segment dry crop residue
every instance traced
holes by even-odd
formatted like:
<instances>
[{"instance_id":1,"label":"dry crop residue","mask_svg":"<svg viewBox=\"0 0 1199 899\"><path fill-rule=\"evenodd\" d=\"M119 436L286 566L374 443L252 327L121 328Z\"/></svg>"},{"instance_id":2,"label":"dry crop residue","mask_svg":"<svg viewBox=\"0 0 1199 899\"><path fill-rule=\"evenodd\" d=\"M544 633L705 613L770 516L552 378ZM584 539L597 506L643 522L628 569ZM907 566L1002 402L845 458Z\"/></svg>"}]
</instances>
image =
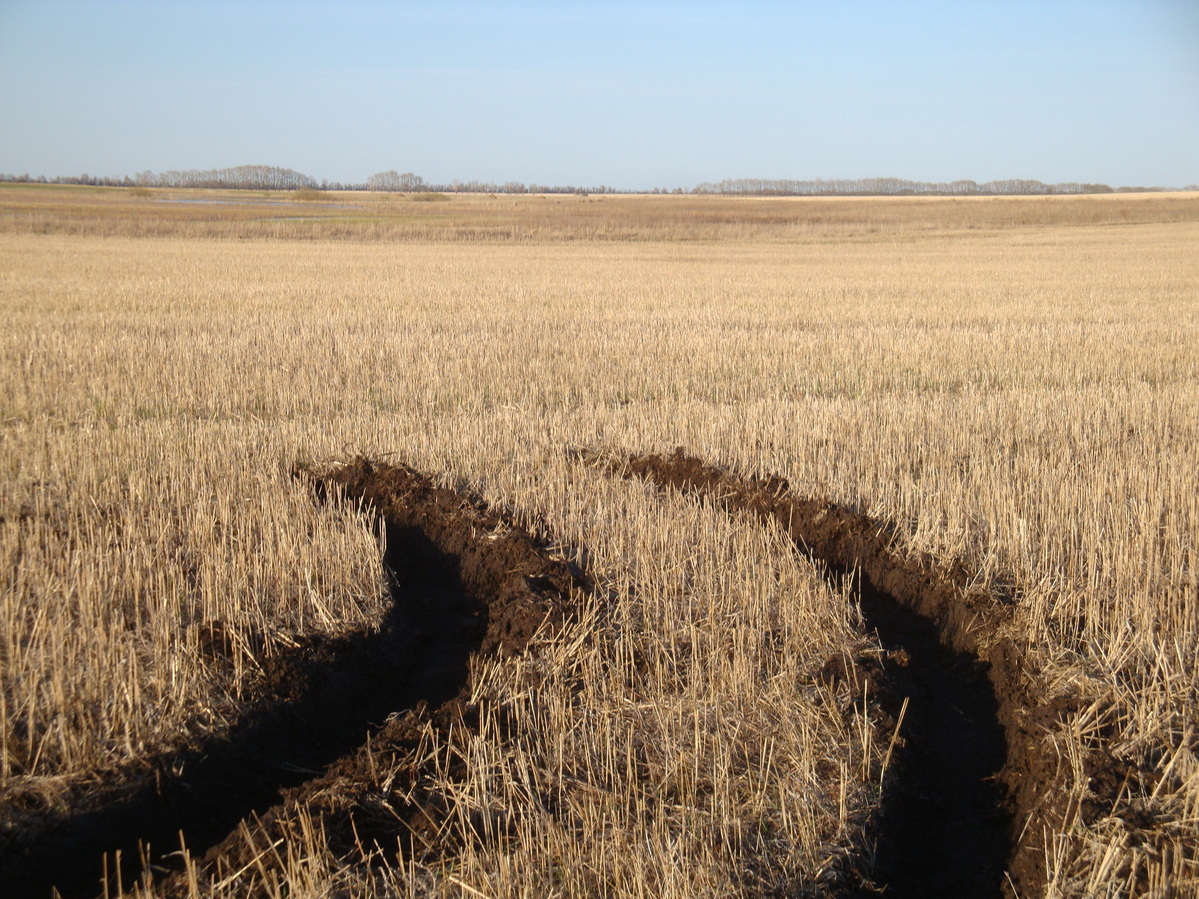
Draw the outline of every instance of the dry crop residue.
<instances>
[{"instance_id":1,"label":"dry crop residue","mask_svg":"<svg viewBox=\"0 0 1199 899\"><path fill-rule=\"evenodd\" d=\"M481 711L467 702L470 656L480 653L502 658L522 651L539 629L562 622L574 590L586 586L580 573L548 555L521 527L464 495L407 468L359 460L312 480L319 497L338 493L376 512L386 528L385 567L393 603L379 628L338 638L309 637L274 658L261 660L264 672L253 700L226 737L141 760L83 793L58 815L0 816L0 894L9 897L92 897L130 886L152 868L159 891L169 895L188 891L178 870L180 837L197 863L190 874L202 883L244 876L247 895L256 875L252 860L281 837L298 838L305 821L317 817L331 849L351 859L355 853L429 857L454 849L429 837L451 811L447 800L427 786L430 765L453 778L467 776L460 759L446 757L453 733L470 732ZM230 649L230 630L215 621L205 628L204 640L217 655Z\"/></svg>"},{"instance_id":2,"label":"dry crop residue","mask_svg":"<svg viewBox=\"0 0 1199 899\"><path fill-rule=\"evenodd\" d=\"M1068 813L1063 760L1046 751L1045 738L1070 700L1046 701L1036 687L1030 661L1009 634L1014 608L1011 601L971 587L967 571L944 569L930 559L905 551L892 526L827 500L797 497L782 477L745 478L678 451L666 456L583 450L573 453L583 462L625 478L637 477L666 488L709 499L727 510L773 520L791 537L798 549L822 565L832 579L855 579L864 623L887 651L878 702L894 717L901 697L909 698L896 754L867 852L865 893L884 887L887 896L998 896L1013 888L1021 896L1042 895L1046 884L1045 842ZM1111 781L1111 758L1098 747L1083 759L1098 793ZM1097 808L1113 797L1098 795Z\"/></svg>"}]
</instances>

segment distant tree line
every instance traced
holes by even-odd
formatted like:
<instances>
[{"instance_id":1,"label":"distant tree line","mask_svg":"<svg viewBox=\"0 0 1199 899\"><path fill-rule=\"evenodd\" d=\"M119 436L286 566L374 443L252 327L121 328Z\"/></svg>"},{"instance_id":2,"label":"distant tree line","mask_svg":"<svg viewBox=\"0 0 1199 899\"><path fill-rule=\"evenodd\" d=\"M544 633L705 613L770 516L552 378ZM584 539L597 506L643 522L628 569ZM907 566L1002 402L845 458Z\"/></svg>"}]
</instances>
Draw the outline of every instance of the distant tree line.
<instances>
[{"instance_id":1,"label":"distant tree line","mask_svg":"<svg viewBox=\"0 0 1199 899\"><path fill-rule=\"evenodd\" d=\"M393 190L404 192L427 191L455 193L520 194L602 194L635 193L639 191L622 191L606 185L591 186L527 184L516 181L509 181L504 183L473 181L464 182L456 179L446 184L428 184L421 178L410 173L397 176L394 171L372 176L367 183L368 189ZM381 186L388 183L401 185L397 187Z\"/></svg>"},{"instance_id":2,"label":"distant tree line","mask_svg":"<svg viewBox=\"0 0 1199 899\"><path fill-rule=\"evenodd\" d=\"M133 187L137 184L128 176L92 176L85 173L77 176L60 176L48 177L44 175L33 176L27 173L19 175L0 174L0 183L53 184L82 185L118 187Z\"/></svg>"},{"instance_id":3,"label":"distant tree line","mask_svg":"<svg viewBox=\"0 0 1199 899\"><path fill-rule=\"evenodd\" d=\"M137 174L134 179L136 185L145 187L280 190L313 189L319 186L316 179L287 168L263 165L245 165L229 168L202 170L170 171L159 173L148 171Z\"/></svg>"},{"instance_id":4,"label":"distant tree line","mask_svg":"<svg viewBox=\"0 0 1199 899\"><path fill-rule=\"evenodd\" d=\"M455 180L447 184L433 184L410 172L387 171L372 175L364 182L320 181L291 169L260 165L249 165L222 169L155 172L145 171L132 176L93 176L86 174L54 177L0 174L0 182L121 187L192 188L266 190L318 189L334 191L347 190L366 190L411 193L416 192L434 192L508 194L543 193L566 194L611 194L623 192L605 185L582 187L573 185L552 186L511 181L503 183ZM675 188L674 193L683 193L682 188Z\"/></svg>"},{"instance_id":5,"label":"distant tree line","mask_svg":"<svg viewBox=\"0 0 1199 899\"><path fill-rule=\"evenodd\" d=\"M622 191L606 185L591 186L526 184L512 180L504 183L453 180L447 184L430 184L414 173L380 172L359 183L320 181L291 169L264 165L248 165L220 169L155 172L146 171L130 176L95 177L87 174L55 177L0 174L0 182L59 184L124 187L199 188L270 190L320 189L325 190L367 190L406 193L425 192L508 194L609 194L646 192L637 190ZM733 179L699 185L687 192L682 188L652 188L652 194L679 194L773 196L949 196L1097 194L1170 190L1158 187L1111 187L1105 184L1073 182L1050 184L1024 179L1008 179L979 183L969 180L933 183L893 178L867 178L863 179L799 180ZM1183 190L1199 190L1199 185L1190 185Z\"/></svg>"},{"instance_id":6,"label":"distant tree line","mask_svg":"<svg viewBox=\"0 0 1199 899\"><path fill-rule=\"evenodd\" d=\"M159 173L144 171L132 176L91 176L85 173L77 176L58 176L54 177L21 175L0 175L0 181L9 182L101 186L128 187L196 188L272 190L290 190L320 187L315 179L290 169L263 165L247 165L228 168L204 170L168 171Z\"/></svg>"},{"instance_id":7,"label":"distant tree line","mask_svg":"<svg viewBox=\"0 0 1199 899\"><path fill-rule=\"evenodd\" d=\"M1014 179L992 181L981 184L968 180L934 183L892 178L865 178L861 179L807 180L730 179L716 183L703 183L694 188L693 193L765 196L922 196L1027 195L1093 194L1112 193L1116 190L1105 184L1072 182L1049 185L1036 180Z\"/></svg>"}]
</instances>

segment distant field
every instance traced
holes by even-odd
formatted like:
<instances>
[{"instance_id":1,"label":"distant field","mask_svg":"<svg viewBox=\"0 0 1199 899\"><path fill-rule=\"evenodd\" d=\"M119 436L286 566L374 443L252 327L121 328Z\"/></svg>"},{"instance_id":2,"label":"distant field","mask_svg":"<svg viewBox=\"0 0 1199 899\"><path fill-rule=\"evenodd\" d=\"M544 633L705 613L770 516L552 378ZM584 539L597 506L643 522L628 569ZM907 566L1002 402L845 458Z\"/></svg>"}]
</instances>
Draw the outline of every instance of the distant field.
<instances>
[{"instance_id":1,"label":"distant field","mask_svg":"<svg viewBox=\"0 0 1199 899\"><path fill-rule=\"evenodd\" d=\"M746 199L684 196L309 196L0 185L0 895L99 896L103 891L180 896L838 896L865 895L1184 896L1199 884L1199 194L963 199Z\"/></svg>"},{"instance_id":2,"label":"distant field","mask_svg":"<svg viewBox=\"0 0 1199 899\"><path fill-rule=\"evenodd\" d=\"M1102 225L1183 222L1199 220L1199 193L1026 197L924 198L738 198L703 196L413 194L301 191L290 192L98 188L46 185L0 184L0 233L59 233L84 235L386 240L481 241L489 242L654 240L679 241L857 239L899 238L927 232L1064 225Z\"/></svg>"}]
</instances>

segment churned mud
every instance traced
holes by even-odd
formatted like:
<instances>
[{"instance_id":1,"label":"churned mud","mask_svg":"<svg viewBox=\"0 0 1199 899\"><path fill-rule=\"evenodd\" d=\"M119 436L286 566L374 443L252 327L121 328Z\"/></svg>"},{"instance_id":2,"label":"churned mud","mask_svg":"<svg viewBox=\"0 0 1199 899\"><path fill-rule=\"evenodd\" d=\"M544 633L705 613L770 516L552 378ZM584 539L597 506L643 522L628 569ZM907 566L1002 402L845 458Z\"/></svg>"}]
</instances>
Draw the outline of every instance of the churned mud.
<instances>
[{"instance_id":1,"label":"churned mud","mask_svg":"<svg viewBox=\"0 0 1199 899\"><path fill-rule=\"evenodd\" d=\"M428 766L439 765L440 776L465 777L460 765L430 751L452 731L476 728L480 710L469 704L469 660L474 653L502 657L522 651L538 629L560 623L583 579L565 563L551 558L521 527L466 496L409 469L358 461L311 481L320 499L339 493L373 510L386 526L385 570L393 603L384 621L375 629L342 637L307 637L279 655L261 660L264 672L253 700L226 736L136 762L107 783L93 784L61 811L0 809L0 895L7 897L93 897L127 887L150 874L171 893L171 879L182 865L181 843L211 877L234 874L274 842L303 824L298 807L317 817L331 848L341 854L390 855L446 850L429 839L450 811L446 801L424 787ZM203 639L212 653L228 652L235 635L218 621L207 625ZM378 789L379 771L388 771L386 789Z\"/></svg>"},{"instance_id":2,"label":"churned mud","mask_svg":"<svg viewBox=\"0 0 1199 899\"><path fill-rule=\"evenodd\" d=\"M1042 739L1058 709L1045 709L1035 696L1020 648L1005 635L1012 602L971 587L965 571L948 571L904 549L888 524L826 500L795 496L781 477L744 478L679 451L669 455L634 455L586 450L574 452L579 460L625 478L638 478L779 524L802 552L821 564L831 580L852 579L864 625L888 651L873 678L885 723L901 722L879 812L843 890L848 895L1000 897L1014 888L1021 897L1044 893L1043 834L1062 819L1060 761L1043 757Z\"/></svg>"}]
</instances>

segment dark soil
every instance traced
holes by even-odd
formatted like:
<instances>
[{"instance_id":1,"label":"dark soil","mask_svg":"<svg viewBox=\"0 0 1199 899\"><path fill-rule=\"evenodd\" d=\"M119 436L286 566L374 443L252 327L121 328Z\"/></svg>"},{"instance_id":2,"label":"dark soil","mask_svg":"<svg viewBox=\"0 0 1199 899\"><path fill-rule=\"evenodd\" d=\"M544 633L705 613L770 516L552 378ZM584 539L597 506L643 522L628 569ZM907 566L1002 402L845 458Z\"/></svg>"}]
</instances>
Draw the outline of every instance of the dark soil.
<instances>
[{"instance_id":1,"label":"dark soil","mask_svg":"<svg viewBox=\"0 0 1199 899\"><path fill-rule=\"evenodd\" d=\"M448 810L447 804L421 784L428 765L449 761L427 757L428 734L475 727L480 709L467 704L470 655L520 653L540 626L562 621L573 589L584 585L582 574L551 558L523 529L463 494L436 485L412 470L358 461L312 483L321 499L339 492L372 508L386 525L385 569L393 602L379 628L342 637L307 637L283 654L260 660L265 670L255 696L226 736L146 759L73 798L65 812L26 814L0 806L0 896L48 898L55 889L66 899L97 896L121 882L128 888L150 869L159 882L180 868L180 837L193 857L205 856L201 871L236 871L261 846L296 825L294 811L300 804L318 813L331 845L340 852L419 853ZM229 628L211 622L204 640L214 654L229 650ZM388 772L388 784L377 784L380 770Z\"/></svg>"},{"instance_id":2,"label":"dark soil","mask_svg":"<svg viewBox=\"0 0 1199 899\"><path fill-rule=\"evenodd\" d=\"M955 652L940 642L935 625L864 580L858 586L859 605L865 626L887 651L877 699L896 720L904 697L908 700L892 765L888 770L879 817L871 835L876 844L870 880L886 890L885 895L900 897L999 897L1008 856L1010 819L998 777L1005 760L1004 733L997 716L998 706L984 667L966 653Z\"/></svg>"},{"instance_id":3,"label":"dark soil","mask_svg":"<svg viewBox=\"0 0 1199 899\"><path fill-rule=\"evenodd\" d=\"M800 550L821 564L831 580L853 579L864 625L888 652L873 678L883 726L897 720L905 696L908 704L884 788L881 808L864 845L843 875L842 894L905 897L997 897L1005 893L1005 871L1022 897L1042 894L1045 875L1032 842L1015 840L1034 811L1043 816L1053 804L1037 793L1052 785L1055 771L1023 757L1035 726L1026 710L1034 706L1017 650L999 636L1011 608L1003 600L969 590L964 572L945 572L926 559L900 552L893 530L885 523L827 501L793 496L786 481L777 477L743 478L678 451L671 455L610 455L589 451L577 453L582 460L624 477L636 477L781 524Z\"/></svg>"}]
</instances>

